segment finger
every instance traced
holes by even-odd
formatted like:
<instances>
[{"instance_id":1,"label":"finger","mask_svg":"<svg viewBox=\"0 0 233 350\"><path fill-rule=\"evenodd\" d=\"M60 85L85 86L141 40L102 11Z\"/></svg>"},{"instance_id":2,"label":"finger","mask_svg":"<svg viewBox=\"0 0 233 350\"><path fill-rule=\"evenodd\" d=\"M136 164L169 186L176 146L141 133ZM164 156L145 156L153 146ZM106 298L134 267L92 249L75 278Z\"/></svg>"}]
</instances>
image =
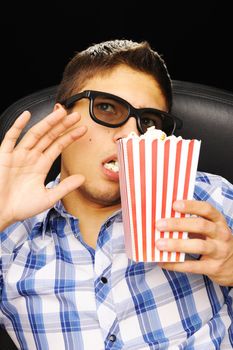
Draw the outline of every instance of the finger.
<instances>
[{"instance_id":1,"label":"finger","mask_svg":"<svg viewBox=\"0 0 233 350\"><path fill-rule=\"evenodd\" d=\"M181 252L191 254L205 255L209 255L209 256L214 254L216 250L216 247L214 243L209 240L208 241L199 239L158 239L156 242L156 248L162 251L175 252Z\"/></svg>"},{"instance_id":2,"label":"finger","mask_svg":"<svg viewBox=\"0 0 233 350\"><path fill-rule=\"evenodd\" d=\"M221 221L225 221L225 220L222 214L215 208L207 202L205 201L189 200L185 200L179 201L181 200L173 202L173 206L174 210L175 210L182 213L186 213L203 217L209 220L216 222Z\"/></svg>"},{"instance_id":3,"label":"finger","mask_svg":"<svg viewBox=\"0 0 233 350\"><path fill-rule=\"evenodd\" d=\"M72 143L85 134L87 130L87 126L82 126L71 130L65 134L61 136L54 142L51 145L44 153L51 161L52 162L60 155L62 151Z\"/></svg>"},{"instance_id":4,"label":"finger","mask_svg":"<svg viewBox=\"0 0 233 350\"><path fill-rule=\"evenodd\" d=\"M36 145L35 148L40 152L42 152L54 142L59 136L77 123L80 119L80 115L76 112L68 115L64 118L53 128L46 133L39 141Z\"/></svg>"},{"instance_id":5,"label":"finger","mask_svg":"<svg viewBox=\"0 0 233 350\"><path fill-rule=\"evenodd\" d=\"M15 121L11 127L6 133L4 138L1 144L1 152L7 153L12 152L19 137L22 131L28 122L31 116L30 112L28 111L24 111Z\"/></svg>"},{"instance_id":6,"label":"finger","mask_svg":"<svg viewBox=\"0 0 233 350\"><path fill-rule=\"evenodd\" d=\"M69 193L76 189L83 183L85 179L84 176L80 175L76 174L78 175L73 175L66 178L62 181L55 187L47 190L48 191L49 199L49 205L52 206L59 200L61 199Z\"/></svg>"},{"instance_id":7,"label":"finger","mask_svg":"<svg viewBox=\"0 0 233 350\"><path fill-rule=\"evenodd\" d=\"M24 136L17 146L18 147L22 147L28 149L30 149L36 145L39 141L46 133L57 125L63 117L64 118L67 114L65 110L66 109L60 108L55 111L54 111L30 128L26 134Z\"/></svg>"},{"instance_id":8,"label":"finger","mask_svg":"<svg viewBox=\"0 0 233 350\"><path fill-rule=\"evenodd\" d=\"M199 261L195 260L196 261L190 260L189 261L179 262L178 263L176 262L173 263L169 262L158 263L158 267L159 266L162 268L167 270L180 272L187 273L193 273L203 275L203 274L208 275L209 273L208 269L208 265L207 263L203 261Z\"/></svg>"},{"instance_id":9,"label":"finger","mask_svg":"<svg viewBox=\"0 0 233 350\"><path fill-rule=\"evenodd\" d=\"M190 217L186 217L188 218L173 218L158 220L156 224L156 228L161 231L176 232L187 232L200 234L207 237L211 238L215 238L217 233L216 230L216 224L211 221L204 219L200 217L196 218Z\"/></svg>"}]
</instances>

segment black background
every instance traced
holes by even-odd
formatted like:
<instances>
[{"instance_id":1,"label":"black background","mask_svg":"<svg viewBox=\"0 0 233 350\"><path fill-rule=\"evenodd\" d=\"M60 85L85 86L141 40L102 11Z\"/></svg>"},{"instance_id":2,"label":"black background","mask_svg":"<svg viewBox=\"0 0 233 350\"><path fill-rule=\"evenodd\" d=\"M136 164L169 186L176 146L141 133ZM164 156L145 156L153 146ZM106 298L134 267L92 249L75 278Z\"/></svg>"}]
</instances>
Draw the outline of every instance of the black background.
<instances>
[{"instance_id":1,"label":"black background","mask_svg":"<svg viewBox=\"0 0 233 350\"><path fill-rule=\"evenodd\" d=\"M146 1L130 2L126 1L122 2L110 1L87 2L75 1L53 2L49 1L13 2L6 3L0 12L0 38L1 52L0 56L1 78L1 92L0 113L8 106L16 100L28 94L43 88L59 83L65 65L75 52L84 49L88 45L101 41L117 38L121 39L148 40L154 49L162 55L166 62L172 79L190 81L213 86L233 91L233 69L232 34L233 30L232 17L229 2L209 1L181 1L169 2Z\"/></svg>"}]
</instances>

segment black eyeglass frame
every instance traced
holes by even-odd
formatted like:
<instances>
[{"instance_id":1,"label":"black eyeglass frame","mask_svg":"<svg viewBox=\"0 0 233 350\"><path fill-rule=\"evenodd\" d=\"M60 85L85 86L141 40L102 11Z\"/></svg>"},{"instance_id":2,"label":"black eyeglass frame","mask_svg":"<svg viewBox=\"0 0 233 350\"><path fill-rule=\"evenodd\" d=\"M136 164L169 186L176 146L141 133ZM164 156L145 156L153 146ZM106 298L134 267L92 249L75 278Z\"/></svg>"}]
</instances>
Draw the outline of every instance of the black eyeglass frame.
<instances>
[{"instance_id":1,"label":"black eyeglass frame","mask_svg":"<svg viewBox=\"0 0 233 350\"><path fill-rule=\"evenodd\" d=\"M86 90L70 97L66 100L60 102L65 108L69 108L76 102L83 98L88 98L90 102L89 107L89 112L92 119L97 123L107 127L114 128L119 127L123 125L128 121L130 117L134 117L136 120L138 129L141 134L145 133L141 125L141 116L146 112L152 112L157 114L162 118L168 118L173 121L173 130L167 135L172 135L176 129L181 129L183 125L182 120L168 112L162 111L158 109L152 108L136 108L132 106L129 102L120 97L113 94L107 93L102 91L90 90ZM94 100L96 96L103 96L107 98L115 100L122 104L126 106L128 111L128 115L125 120L117 124L111 124L103 121L97 118L96 117L93 110Z\"/></svg>"}]
</instances>

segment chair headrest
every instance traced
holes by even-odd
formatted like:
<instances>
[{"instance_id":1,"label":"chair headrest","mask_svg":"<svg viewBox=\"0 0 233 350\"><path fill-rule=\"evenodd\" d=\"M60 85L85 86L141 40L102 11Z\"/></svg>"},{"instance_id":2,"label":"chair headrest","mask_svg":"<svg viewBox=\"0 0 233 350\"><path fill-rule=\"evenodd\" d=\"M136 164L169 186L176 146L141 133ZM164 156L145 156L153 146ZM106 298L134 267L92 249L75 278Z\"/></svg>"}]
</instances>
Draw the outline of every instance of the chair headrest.
<instances>
[{"instance_id":1,"label":"chair headrest","mask_svg":"<svg viewBox=\"0 0 233 350\"><path fill-rule=\"evenodd\" d=\"M233 147L233 93L228 91L212 87L194 83L179 81L174 81L174 102L172 110L174 114L178 115L183 121L183 126L182 130L177 130L176 134L186 138L194 138L202 140L198 170L220 175L224 177L233 183L233 167L231 163Z\"/></svg>"}]
</instances>

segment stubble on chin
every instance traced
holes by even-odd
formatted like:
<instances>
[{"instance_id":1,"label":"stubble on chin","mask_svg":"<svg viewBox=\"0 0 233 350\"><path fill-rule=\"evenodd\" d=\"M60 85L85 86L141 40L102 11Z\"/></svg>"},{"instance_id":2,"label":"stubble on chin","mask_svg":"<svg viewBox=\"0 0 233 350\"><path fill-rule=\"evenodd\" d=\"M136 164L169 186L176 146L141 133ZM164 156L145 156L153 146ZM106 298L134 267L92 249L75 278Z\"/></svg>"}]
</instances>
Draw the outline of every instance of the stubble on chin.
<instances>
[{"instance_id":1,"label":"stubble on chin","mask_svg":"<svg viewBox=\"0 0 233 350\"><path fill-rule=\"evenodd\" d=\"M117 186L111 186L111 185L105 188L101 188L96 185L92 185L85 182L79 187L78 191L80 192L81 196L90 201L99 205L106 206L111 206L119 204L120 206L121 201L120 196L120 192L119 185Z\"/></svg>"}]
</instances>

